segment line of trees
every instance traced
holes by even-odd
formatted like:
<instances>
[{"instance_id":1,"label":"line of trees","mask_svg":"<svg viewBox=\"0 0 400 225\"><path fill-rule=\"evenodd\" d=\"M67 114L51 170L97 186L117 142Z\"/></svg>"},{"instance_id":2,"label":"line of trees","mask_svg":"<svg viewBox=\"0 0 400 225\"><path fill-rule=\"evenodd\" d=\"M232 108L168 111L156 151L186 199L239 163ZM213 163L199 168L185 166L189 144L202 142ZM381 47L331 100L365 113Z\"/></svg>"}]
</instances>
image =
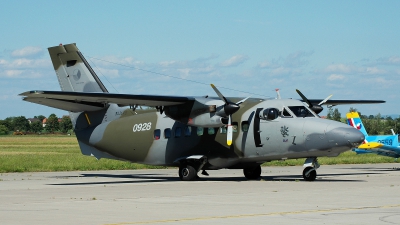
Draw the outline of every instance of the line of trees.
<instances>
[{"instance_id":1,"label":"line of trees","mask_svg":"<svg viewBox=\"0 0 400 225\"><path fill-rule=\"evenodd\" d=\"M391 128L396 134L400 134L400 117L396 118L393 118L389 116L383 117L380 113L376 115L364 115L355 108L350 107L349 112L358 112L366 130L370 135L388 135L392 134ZM346 118L342 118L340 113L337 108L334 109L330 107L327 115L327 119L329 119L339 121L346 123Z\"/></svg>"},{"instance_id":2,"label":"line of trees","mask_svg":"<svg viewBox=\"0 0 400 225\"><path fill-rule=\"evenodd\" d=\"M30 123L24 116L12 117L8 117L4 120L0 120L0 134L7 134L18 131L21 132L30 132L35 133L52 132L50 133L59 132L65 133L72 132L72 122L68 116L64 116L60 121L55 114L51 114L47 119L46 126L43 126L42 122L46 117L42 115L37 116L33 117L39 120ZM396 118L392 118L389 116L384 117L380 114L367 116L362 114L361 112L358 112L368 133L372 135L377 135L392 134L391 129L397 134L400 133L400 117ZM329 119L346 123L346 118L342 118L341 114L337 108L334 109L330 107L327 115L327 119ZM351 112L357 112L357 109L351 107L349 110Z\"/></svg>"},{"instance_id":3,"label":"line of trees","mask_svg":"<svg viewBox=\"0 0 400 225\"><path fill-rule=\"evenodd\" d=\"M12 117L8 117L4 120L0 120L0 135L9 134L9 133L18 132L27 133L27 132L39 134L40 133L51 133L58 132L67 133L72 131L72 123L69 116L63 116L60 121L58 117L54 114L51 114L47 119L44 127L42 121L47 117L40 115L33 118L38 119L30 123L28 119L24 116Z\"/></svg>"}]
</instances>

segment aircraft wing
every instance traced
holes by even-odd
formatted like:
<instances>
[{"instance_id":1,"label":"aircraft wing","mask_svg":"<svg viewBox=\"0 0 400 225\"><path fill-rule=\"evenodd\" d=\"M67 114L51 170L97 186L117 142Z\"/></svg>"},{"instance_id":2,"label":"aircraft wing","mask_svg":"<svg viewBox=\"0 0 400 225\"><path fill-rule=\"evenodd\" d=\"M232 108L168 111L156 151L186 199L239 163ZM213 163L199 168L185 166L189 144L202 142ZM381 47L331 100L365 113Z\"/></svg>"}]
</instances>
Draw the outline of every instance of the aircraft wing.
<instances>
[{"instance_id":1,"label":"aircraft wing","mask_svg":"<svg viewBox=\"0 0 400 225\"><path fill-rule=\"evenodd\" d=\"M370 143L363 144L358 147L360 149L370 150L377 149L381 149L389 151L394 151L399 153L400 155L400 147L396 147L389 145L385 145L381 143L375 142L368 142Z\"/></svg>"},{"instance_id":2,"label":"aircraft wing","mask_svg":"<svg viewBox=\"0 0 400 225\"><path fill-rule=\"evenodd\" d=\"M113 103L124 106L132 106L136 105L143 106L166 106L183 104L187 102L194 101L194 97L169 96L153 95L142 95L122 94L87 92L75 92L53 91L30 91L19 94L24 97L23 100L56 108L63 110L74 112L85 111L95 111L104 108L109 103Z\"/></svg>"},{"instance_id":3,"label":"aircraft wing","mask_svg":"<svg viewBox=\"0 0 400 225\"><path fill-rule=\"evenodd\" d=\"M395 157L396 158L400 156L400 147L396 147L388 145L385 145L381 143L375 142L370 142L368 143L363 144L359 146L358 147L358 148L354 150L357 154L370 153L376 153L380 155Z\"/></svg>"},{"instance_id":4,"label":"aircraft wing","mask_svg":"<svg viewBox=\"0 0 400 225\"><path fill-rule=\"evenodd\" d=\"M384 103L387 101L379 100L328 100L323 104L326 105L330 105L334 106L338 105L355 104L371 104ZM313 104L317 105L324 100L322 99L309 99L309 101ZM301 101L303 101L302 99Z\"/></svg>"}]
</instances>

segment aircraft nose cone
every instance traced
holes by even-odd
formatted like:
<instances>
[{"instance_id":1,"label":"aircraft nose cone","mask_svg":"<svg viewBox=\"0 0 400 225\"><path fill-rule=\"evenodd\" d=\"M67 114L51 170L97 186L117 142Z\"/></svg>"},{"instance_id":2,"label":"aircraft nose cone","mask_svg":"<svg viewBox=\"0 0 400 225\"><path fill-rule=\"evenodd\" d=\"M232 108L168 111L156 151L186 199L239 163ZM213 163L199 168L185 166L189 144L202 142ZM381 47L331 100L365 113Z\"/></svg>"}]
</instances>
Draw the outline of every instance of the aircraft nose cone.
<instances>
[{"instance_id":1,"label":"aircraft nose cone","mask_svg":"<svg viewBox=\"0 0 400 225\"><path fill-rule=\"evenodd\" d=\"M335 128L331 130L328 134L330 141L331 142L335 143L336 146L346 146L350 148L356 147L358 146L364 141L365 137L361 132L354 128L346 125L344 126L340 126Z\"/></svg>"},{"instance_id":2,"label":"aircraft nose cone","mask_svg":"<svg viewBox=\"0 0 400 225\"><path fill-rule=\"evenodd\" d=\"M358 147L365 139L365 137L359 130L355 129L349 129L346 133L345 138L347 138L347 141L354 147Z\"/></svg>"}]
</instances>

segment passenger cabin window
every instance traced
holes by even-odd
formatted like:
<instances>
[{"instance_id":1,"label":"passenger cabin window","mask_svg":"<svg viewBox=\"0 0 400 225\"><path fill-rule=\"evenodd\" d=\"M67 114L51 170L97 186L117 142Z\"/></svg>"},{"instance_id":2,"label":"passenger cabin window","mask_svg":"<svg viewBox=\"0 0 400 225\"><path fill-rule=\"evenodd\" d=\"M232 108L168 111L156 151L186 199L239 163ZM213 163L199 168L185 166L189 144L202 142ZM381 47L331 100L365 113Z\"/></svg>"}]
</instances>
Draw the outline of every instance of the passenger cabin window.
<instances>
[{"instance_id":1,"label":"passenger cabin window","mask_svg":"<svg viewBox=\"0 0 400 225\"><path fill-rule=\"evenodd\" d=\"M175 136L174 134L175 138L181 137L182 130L181 127L176 127L175 130Z\"/></svg>"},{"instance_id":2,"label":"passenger cabin window","mask_svg":"<svg viewBox=\"0 0 400 225\"><path fill-rule=\"evenodd\" d=\"M161 135L161 130L159 129L155 129L154 132L154 136L153 136L155 140L159 140Z\"/></svg>"},{"instance_id":3,"label":"passenger cabin window","mask_svg":"<svg viewBox=\"0 0 400 225\"><path fill-rule=\"evenodd\" d=\"M213 128L208 128L208 134L211 135L215 134L215 129Z\"/></svg>"},{"instance_id":4,"label":"passenger cabin window","mask_svg":"<svg viewBox=\"0 0 400 225\"><path fill-rule=\"evenodd\" d=\"M187 127L185 127L185 136L191 136L191 127L189 126Z\"/></svg>"},{"instance_id":5,"label":"passenger cabin window","mask_svg":"<svg viewBox=\"0 0 400 225\"><path fill-rule=\"evenodd\" d=\"M221 128L220 126L220 133L223 134L227 133L227 127L226 126L222 126Z\"/></svg>"},{"instance_id":6,"label":"passenger cabin window","mask_svg":"<svg viewBox=\"0 0 400 225\"><path fill-rule=\"evenodd\" d=\"M232 129L233 133L239 132L238 131L238 123L237 122L233 122L232 125Z\"/></svg>"},{"instance_id":7,"label":"passenger cabin window","mask_svg":"<svg viewBox=\"0 0 400 225\"><path fill-rule=\"evenodd\" d=\"M170 128L166 128L164 131L164 138L166 138L167 139L171 137L171 129Z\"/></svg>"},{"instance_id":8,"label":"passenger cabin window","mask_svg":"<svg viewBox=\"0 0 400 225\"><path fill-rule=\"evenodd\" d=\"M304 106L289 106L289 109L298 117L315 117L314 114L313 114Z\"/></svg>"},{"instance_id":9,"label":"passenger cabin window","mask_svg":"<svg viewBox=\"0 0 400 225\"><path fill-rule=\"evenodd\" d=\"M197 127L197 134L198 136L202 136L204 132L204 128L200 127Z\"/></svg>"},{"instance_id":10,"label":"passenger cabin window","mask_svg":"<svg viewBox=\"0 0 400 225\"><path fill-rule=\"evenodd\" d=\"M243 132L247 132L249 129L249 125L248 121L242 121L241 126L241 128Z\"/></svg>"}]
</instances>

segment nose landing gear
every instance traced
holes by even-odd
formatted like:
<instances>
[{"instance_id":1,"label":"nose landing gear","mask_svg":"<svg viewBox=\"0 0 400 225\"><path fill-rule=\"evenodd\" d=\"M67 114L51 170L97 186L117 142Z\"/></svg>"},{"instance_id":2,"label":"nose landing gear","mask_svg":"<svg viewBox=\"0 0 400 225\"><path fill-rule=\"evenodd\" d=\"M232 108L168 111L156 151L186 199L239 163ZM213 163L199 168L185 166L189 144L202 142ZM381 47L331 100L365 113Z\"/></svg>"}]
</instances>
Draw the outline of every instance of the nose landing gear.
<instances>
[{"instance_id":1,"label":"nose landing gear","mask_svg":"<svg viewBox=\"0 0 400 225\"><path fill-rule=\"evenodd\" d=\"M303 167L305 167L303 171L303 176L304 180L309 181L313 181L315 180L317 176L316 169L318 169L320 166L317 160L317 158L307 158L304 163Z\"/></svg>"}]
</instances>

